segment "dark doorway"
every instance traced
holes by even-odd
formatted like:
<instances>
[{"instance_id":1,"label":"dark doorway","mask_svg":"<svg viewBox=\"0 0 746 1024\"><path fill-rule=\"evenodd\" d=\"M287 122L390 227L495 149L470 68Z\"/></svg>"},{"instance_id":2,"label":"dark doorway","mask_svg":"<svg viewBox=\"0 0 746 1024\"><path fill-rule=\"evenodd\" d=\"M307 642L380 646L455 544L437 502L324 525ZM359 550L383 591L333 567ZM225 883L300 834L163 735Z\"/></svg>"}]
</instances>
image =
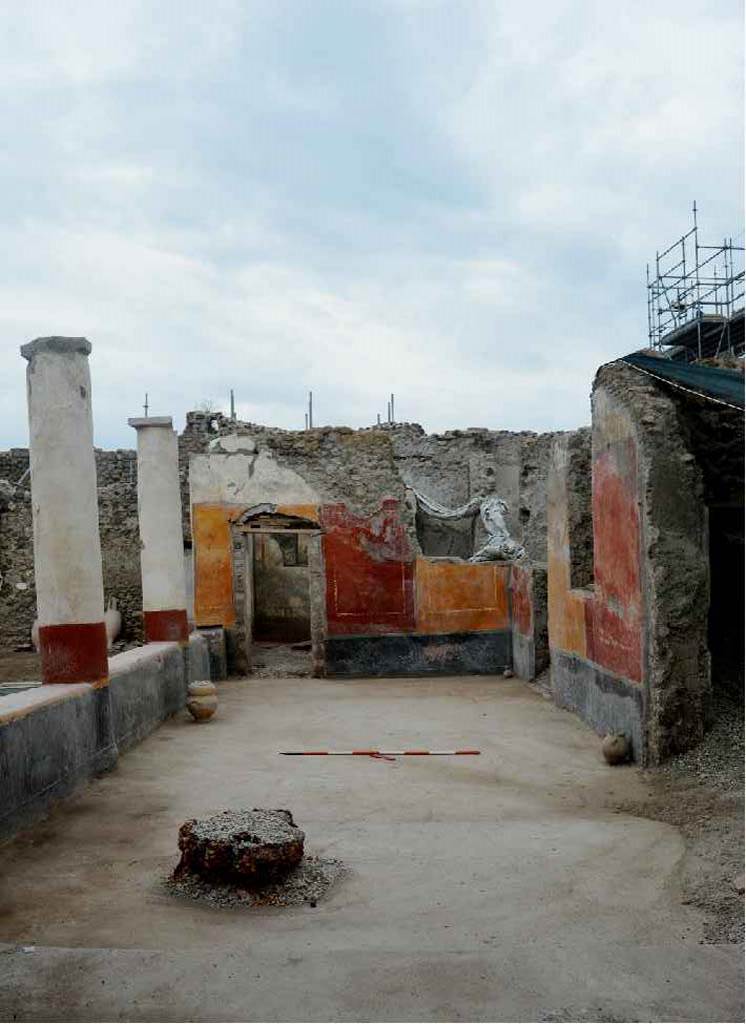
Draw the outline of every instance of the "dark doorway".
<instances>
[{"instance_id":1,"label":"dark doorway","mask_svg":"<svg viewBox=\"0 0 746 1024\"><path fill-rule=\"evenodd\" d=\"M254 574L254 606L253 639L260 643L295 643L309 641L311 636L308 561L308 536L301 533L278 533L258 533L254 538L253 570Z\"/></svg>"},{"instance_id":2,"label":"dark doorway","mask_svg":"<svg viewBox=\"0 0 746 1024\"><path fill-rule=\"evenodd\" d=\"M708 644L711 656L711 674L713 690L743 698L744 678L743 652L744 648L744 507L712 505L709 511L710 602L708 629Z\"/></svg>"}]
</instances>

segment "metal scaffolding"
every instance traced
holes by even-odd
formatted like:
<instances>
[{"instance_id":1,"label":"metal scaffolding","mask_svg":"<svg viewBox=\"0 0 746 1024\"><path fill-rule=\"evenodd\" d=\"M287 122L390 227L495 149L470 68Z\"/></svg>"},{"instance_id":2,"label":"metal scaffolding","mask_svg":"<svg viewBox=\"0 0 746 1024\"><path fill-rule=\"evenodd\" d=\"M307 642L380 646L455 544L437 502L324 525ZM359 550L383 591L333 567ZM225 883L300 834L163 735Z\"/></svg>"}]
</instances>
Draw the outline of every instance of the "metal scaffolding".
<instances>
[{"instance_id":1,"label":"metal scaffolding","mask_svg":"<svg viewBox=\"0 0 746 1024\"><path fill-rule=\"evenodd\" d=\"M662 349L676 346L679 357L688 360L719 355L727 351L737 354L743 354L744 278L744 247L735 245L732 238L724 239L720 245L704 245L699 242L696 201L693 205L693 227L664 251L656 253L654 274L647 264L648 322L650 348Z\"/></svg>"}]
</instances>

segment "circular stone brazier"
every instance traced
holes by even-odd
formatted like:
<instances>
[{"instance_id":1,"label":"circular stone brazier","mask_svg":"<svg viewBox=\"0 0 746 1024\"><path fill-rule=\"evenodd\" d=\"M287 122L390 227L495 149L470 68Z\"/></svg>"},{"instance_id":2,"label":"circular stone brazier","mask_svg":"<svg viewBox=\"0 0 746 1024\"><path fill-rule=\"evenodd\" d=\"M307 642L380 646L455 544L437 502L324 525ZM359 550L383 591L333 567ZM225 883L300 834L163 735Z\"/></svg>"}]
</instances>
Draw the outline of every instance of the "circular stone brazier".
<instances>
[{"instance_id":1,"label":"circular stone brazier","mask_svg":"<svg viewBox=\"0 0 746 1024\"><path fill-rule=\"evenodd\" d=\"M259 887L284 876L302 860L304 849L304 832L296 826L289 811L280 809L255 809L247 810L224 811L206 819L186 821L179 829L178 845L181 852L181 859L174 873L176 878L191 874L213 882L229 882L251 888Z\"/></svg>"}]
</instances>

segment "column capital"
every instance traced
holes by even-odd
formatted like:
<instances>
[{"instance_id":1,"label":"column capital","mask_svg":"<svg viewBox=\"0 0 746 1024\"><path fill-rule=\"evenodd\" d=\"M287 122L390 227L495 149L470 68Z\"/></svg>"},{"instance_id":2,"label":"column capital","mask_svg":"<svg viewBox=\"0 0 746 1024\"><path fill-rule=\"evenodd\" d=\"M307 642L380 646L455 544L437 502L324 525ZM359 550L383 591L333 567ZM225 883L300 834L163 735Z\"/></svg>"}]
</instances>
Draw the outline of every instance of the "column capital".
<instances>
[{"instance_id":1,"label":"column capital","mask_svg":"<svg viewBox=\"0 0 746 1024\"><path fill-rule=\"evenodd\" d=\"M137 430L149 427L157 427L173 429L172 417L168 416L161 416L157 417L136 417L128 419L128 425Z\"/></svg>"},{"instance_id":2,"label":"column capital","mask_svg":"<svg viewBox=\"0 0 746 1024\"><path fill-rule=\"evenodd\" d=\"M64 355L78 353L85 355L90 355L92 348L91 344L86 338L78 337L51 336L38 338L20 347L20 354L30 362L34 356L44 352L52 352Z\"/></svg>"}]
</instances>

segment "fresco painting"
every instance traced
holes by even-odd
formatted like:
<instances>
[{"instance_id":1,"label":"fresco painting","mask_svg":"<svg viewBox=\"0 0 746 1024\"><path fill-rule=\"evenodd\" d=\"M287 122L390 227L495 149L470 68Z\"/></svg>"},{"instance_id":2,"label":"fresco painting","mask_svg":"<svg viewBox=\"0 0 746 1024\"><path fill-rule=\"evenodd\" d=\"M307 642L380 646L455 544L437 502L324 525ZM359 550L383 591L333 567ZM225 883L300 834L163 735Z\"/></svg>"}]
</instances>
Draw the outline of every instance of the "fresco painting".
<instances>
[{"instance_id":1,"label":"fresco painting","mask_svg":"<svg viewBox=\"0 0 746 1024\"><path fill-rule=\"evenodd\" d=\"M195 620L196 626L234 625L236 616L234 607L231 521L238 511L235 506L223 504L198 504L192 506L192 528L194 551Z\"/></svg>"},{"instance_id":2,"label":"fresco painting","mask_svg":"<svg viewBox=\"0 0 746 1024\"><path fill-rule=\"evenodd\" d=\"M408 538L399 516L399 503L391 498L383 501L379 512L368 518L351 512L342 504L322 506L320 518L323 531L323 549L326 577L328 635L354 634L363 635L410 632L415 629L414 587L414 560Z\"/></svg>"},{"instance_id":3,"label":"fresco painting","mask_svg":"<svg viewBox=\"0 0 746 1024\"><path fill-rule=\"evenodd\" d=\"M427 559L419 557L416 565L417 631L421 633L449 633L508 629L510 622L508 588L510 569L509 564L453 562Z\"/></svg>"},{"instance_id":4,"label":"fresco painting","mask_svg":"<svg viewBox=\"0 0 746 1024\"><path fill-rule=\"evenodd\" d=\"M643 622L637 452L634 438L625 435L616 421L612 440L595 454L593 462L593 509L594 587L586 589L572 589L567 486L560 455L559 470L550 481L548 497L548 595L550 644L552 648L584 658L606 671L634 683L640 683L643 677L642 652L642 626Z\"/></svg>"},{"instance_id":5,"label":"fresco painting","mask_svg":"<svg viewBox=\"0 0 746 1024\"><path fill-rule=\"evenodd\" d=\"M379 509L369 516L352 512L344 504L286 504L276 506L275 511L317 521L321 530L326 593L327 636L448 635L509 631L511 627L511 563L471 563L415 555L400 514L399 501L384 498ZM192 510L195 557L195 617L198 625L235 625L231 523L246 509L232 504L196 504ZM530 579L514 597L525 632L532 629Z\"/></svg>"}]
</instances>

